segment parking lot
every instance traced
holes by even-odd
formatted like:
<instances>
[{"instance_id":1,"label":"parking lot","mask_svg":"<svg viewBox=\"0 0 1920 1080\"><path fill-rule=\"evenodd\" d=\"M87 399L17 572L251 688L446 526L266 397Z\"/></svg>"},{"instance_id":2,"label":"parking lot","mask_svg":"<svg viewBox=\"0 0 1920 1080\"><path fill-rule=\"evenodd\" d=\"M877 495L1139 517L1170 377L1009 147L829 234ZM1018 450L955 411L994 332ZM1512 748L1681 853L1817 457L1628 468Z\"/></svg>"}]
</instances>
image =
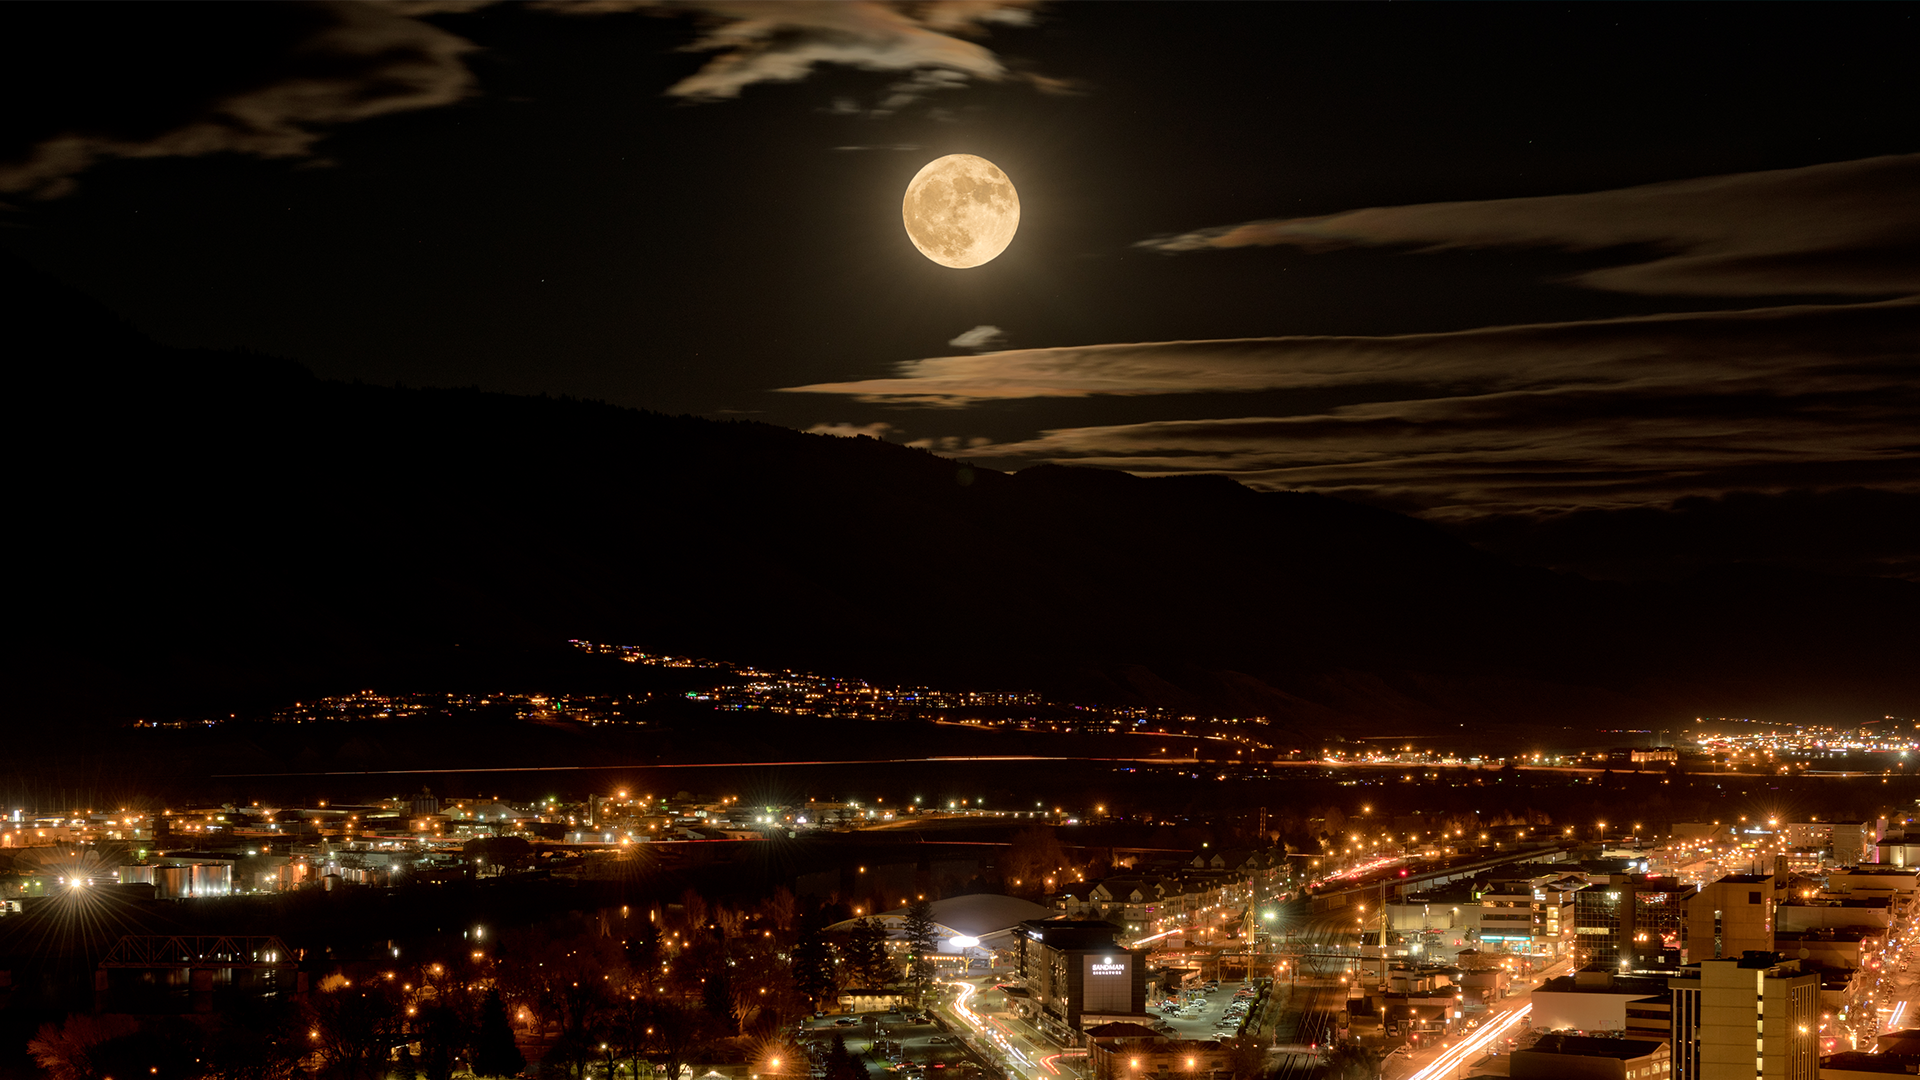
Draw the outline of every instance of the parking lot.
<instances>
[{"instance_id":1,"label":"parking lot","mask_svg":"<svg viewBox=\"0 0 1920 1080\"><path fill-rule=\"evenodd\" d=\"M1254 989L1250 984L1228 982L1212 990L1185 991L1176 998L1178 1011L1167 1011L1158 1000L1149 1007L1149 1012L1170 1027L1175 1037L1187 1039L1207 1039L1232 1036L1238 1033L1246 1013L1252 1009Z\"/></svg>"},{"instance_id":2,"label":"parking lot","mask_svg":"<svg viewBox=\"0 0 1920 1080\"><path fill-rule=\"evenodd\" d=\"M972 1060L956 1036L911 1010L811 1018L803 1022L797 1037L803 1048L819 1048L812 1054L817 1062L824 1060L824 1053L836 1033L843 1037L850 1053L868 1056L875 1071L883 1069L900 1080L940 1080L944 1077L966 1076L975 1072Z\"/></svg>"}]
</instances>

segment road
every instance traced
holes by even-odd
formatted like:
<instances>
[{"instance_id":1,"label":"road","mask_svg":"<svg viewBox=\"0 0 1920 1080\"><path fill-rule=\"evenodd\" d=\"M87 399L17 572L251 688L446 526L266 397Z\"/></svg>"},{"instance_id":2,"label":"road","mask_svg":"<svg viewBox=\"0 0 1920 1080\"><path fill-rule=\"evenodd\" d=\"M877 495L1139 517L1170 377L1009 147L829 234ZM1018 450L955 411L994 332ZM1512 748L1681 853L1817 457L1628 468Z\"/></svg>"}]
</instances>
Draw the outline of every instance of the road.
<instances>
[{"instance_id":1,"label":"road","mask_svg":"<svg viewBox=\"0 0 1920 1080\"><path fill-rule=\"evenodd\" d=\"M963 1050L1014 1080L1076 1080L1085 1075L1085 1051L1064 1051L1021 1019L982 999L997 981L993 976L944 983L954 991L950 1000L934 1008L960 1042L932 1043L928 1048L933 1059L957 1057ZM1383 1065L1381 1080L1454 1080L1493 1050L1505 1053L1508 1038L1525 1032L1532 988L1567 969L1567 961L1558 961L1523 981L1524 989L1477 1015L1473 1032L1446 1038L1410 1053L1391 1055ZM1334 1039L1334 1020L1349 993L1344 979L1331 978L1275 982L1269 1015L1258 1019L1257 1036L1269 1044L1283 1075L1305 1071ZM1180 1037L1207 1037L1198 1028L1216 1028L1233 992L1229 983L1198 1008L1171 1019L1180 1029ZM907 1043L907 1057L923 1060L915 1039Z\"/></svg>"},{"instance_id":2,"label":"road","mask_svg":"<svg viewBox=\"0 0 1920 1080\"><path fill-rule=\"evenodd\" d=\"M1511 995L1477 1016L1475 1030L1464 1035L1445 1038L1411 1053L1393 1053L1382 1067L1381 1080L1444 1080L1459 1075L1492 1052L1507 1053L1509 1038L1516 1038L1527 1030L1527 1019L1532 1012L1531 991L1546 981L1572 968L1569 961L1561 960L1547 966L1524 980L1516 980L1514 985L1526 987L1522 992Z\"/></svg>"},{"instance_id":3,"label":"road","mask_svg":"<svg viewBox=\"0 0 1920 1080\"><path fill-rule=\"evenodd\" d=\"M1862 943L1861 965L1849 987L1847 1019L1823 1013L1821 1028L1821 1050L1823 1054L1856 1049L1878 1053L1878 1036L1920 1026L1920 971L1908 970L1920 948L1920 920L1916 920L1910 905L1902 909L1896 899L1896 916L1887 933Z\"/></svg>"},{"instance_id":4,"label":"road","mask_svg":"<svg viewBox=\"0 0 1920 1080\"><path fill-rule=\"evenodd\" d=\"M987 977L944 983L954 989L954 998L937 1009L975 1055L1006 1074L1019 1080L1057 1080L1064 1076L1078 1076L1080 1071L1073 1068L1075 1059L1084 1061L1084 1050L1073 1055L1052 1044L1022 1020L1002 1010L990 1008L980 1001L981 992L995 985L995 977Z\"/></svg>"}]
</instances>

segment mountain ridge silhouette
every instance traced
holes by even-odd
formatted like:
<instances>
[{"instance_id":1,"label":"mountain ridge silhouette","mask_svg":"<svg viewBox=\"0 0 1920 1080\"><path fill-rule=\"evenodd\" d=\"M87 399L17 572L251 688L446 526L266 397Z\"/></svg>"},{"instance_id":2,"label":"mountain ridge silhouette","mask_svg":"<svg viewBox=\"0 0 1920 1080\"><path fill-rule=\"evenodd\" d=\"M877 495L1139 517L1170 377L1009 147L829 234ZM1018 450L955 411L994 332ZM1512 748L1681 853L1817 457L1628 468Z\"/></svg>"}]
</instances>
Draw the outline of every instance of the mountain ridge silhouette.
<instances>
[{"instance_id":1,"label":"mountain ridge silhouette","mask_svg":"<svg viewBox=\"0 0 1920 1080\"><path fill-rule=\"evenodd\" d=\"M665 415L570 398L364 385L319 379L299 364L251 353L175 349L152 342L99 305L10 259L0 259L15 402L15 492L26 542L17 597L21 701L42 712L100 721L221 712L325 692L489 678L547 685L583 672L565 641L578 638L885 681L1039 689L1061 698L1267 718L1303 739L1325 731L1472 725L1672 728L1695 715L1861 718L1914 710L1914 584L1727 566L1676 584L1613 584L1515 566L1415 519L1325 496L1252 490L1220 476L1156 478L1050 464L1006 473L892 443L803 433L758 422Z\"/></svg>"}]
</instances>

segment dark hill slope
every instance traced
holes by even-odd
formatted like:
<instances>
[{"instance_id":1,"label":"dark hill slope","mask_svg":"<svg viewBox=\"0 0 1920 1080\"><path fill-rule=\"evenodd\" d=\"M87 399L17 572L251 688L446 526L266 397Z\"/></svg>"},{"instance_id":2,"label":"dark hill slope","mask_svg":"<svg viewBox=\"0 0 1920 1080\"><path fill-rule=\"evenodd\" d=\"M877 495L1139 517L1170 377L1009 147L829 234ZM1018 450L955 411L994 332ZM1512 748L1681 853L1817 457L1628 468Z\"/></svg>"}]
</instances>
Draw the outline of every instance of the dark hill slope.
<instances>
[{"instance_id":1,"label":"dark hill slope","mask_svg":"<svg viewBox=\"0 0 1920 1080\"><path fill-rule=\"evenodd\" d=\"M376 683L568 678L558 643L572 636L884 678L1009 685L1283 717L1315 726L1357 717L1405 723L1657 721L1819 702L1877 713L1913 703L1911 585L1731 573L1679 587L1618 587L1517 569L1411 519L1323 497L1255 492L1220 478L1153 479L1049 466L1007 475L873 440L817 437L762 424L671 417L570 400L331 383L272 358L161 349L82 300L14 267L8 280L16 521L25 541L15 607L27 700L96 716L210 709Z\"/></svg>"}]
</instances>

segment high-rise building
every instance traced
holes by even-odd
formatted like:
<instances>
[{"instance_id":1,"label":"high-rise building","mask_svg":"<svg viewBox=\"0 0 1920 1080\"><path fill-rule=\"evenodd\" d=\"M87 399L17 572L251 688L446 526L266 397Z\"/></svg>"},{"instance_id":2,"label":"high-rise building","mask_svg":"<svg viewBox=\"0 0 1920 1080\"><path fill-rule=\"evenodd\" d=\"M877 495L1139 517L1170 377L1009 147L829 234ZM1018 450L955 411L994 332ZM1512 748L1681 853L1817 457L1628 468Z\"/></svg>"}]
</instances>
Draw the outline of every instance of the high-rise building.
<instances>
[{"instance_id":1,"label":"high-rise building","mask_svg":"<svg viewBox=\"0 0 1920 1080\"><path fill-rule=\"evenodd\" d=\"M1738 959L1711 959L1698 962L1697 973L1668 980L1672 996L1673 1080L1819 1080L1818 1029L1820 979L1816 973L1802 971L1797 960L1783 961L1773 953L1750 953Z\"/></svg>"},{"instance_id":2,"label":"high-rise building","mask_svg":"<svg viewBox=\"0 0 1920 1080\"><path fill-rule=\"evenodd\" d=\"M1612 971L1640 971L1678 968L1683 961L1687 932L1686 903L1696 890L1676 879L1651 875L1614 874L1575 893L1576 964L1601 965Z\"/></svg>"},{"instance_id":3,"label":"high-rise building","mask_svg":"<svg viewBox=\"0 0 1920 1080\"><path fill-rule=\"evenodd\" d=\"M1686 899L1687 921L1686 960L1693 961L1740 957L1749 952L1771 952L1774 946L1775 878L1771 875L1728 875L1703 886Z\"/></svg>"},{"instance_id":4,"label":"high-rise building","mask_svg":"<svg viewBox=\"0 0 1920 1080\"><path fill-rule=\"evenodd\" d=\"M1029 992L1037 1010L1033 1020L1056 1037L1078 1038L1082 1027L1114 1021L1146 1021L1146 950L1130 950L1116 940L1119 928L1102 920L1035 920L1020 923L1012 932L1016 980Z\"/></svg>"}]
</instances>

